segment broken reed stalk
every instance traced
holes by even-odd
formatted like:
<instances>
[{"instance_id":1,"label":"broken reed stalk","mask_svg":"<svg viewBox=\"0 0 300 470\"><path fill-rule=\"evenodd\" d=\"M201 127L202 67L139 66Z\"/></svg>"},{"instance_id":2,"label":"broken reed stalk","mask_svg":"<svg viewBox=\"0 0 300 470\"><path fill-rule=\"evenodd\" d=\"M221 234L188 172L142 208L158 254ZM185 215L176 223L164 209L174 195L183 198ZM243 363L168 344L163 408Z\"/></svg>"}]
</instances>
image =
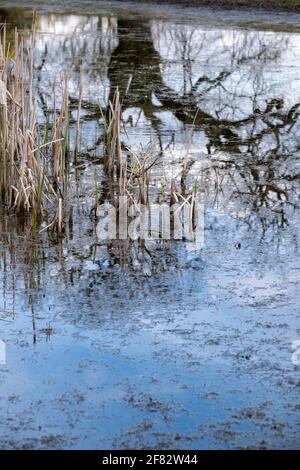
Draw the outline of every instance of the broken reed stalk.
<instances>
[{"instance_id":1,"label":"broken reed stalk","mask_svg":"<svg viewBox=\"0 0 300 470\"><path fill-rule=\"evenodd\" d=\"M64 182L64 172L66 160L69 150L69 103L68 88L67 77L65 76L64 80L62 100L58 118L57 119L56 102L56 84L54 84L54 98L53 127L53 179L55 187L57 187Z\"/></svg>"},{"instance_id":2,"label":"broken reed stalk","mask_svg":"<svg viewBox=\"0 0 300 470\"><path fill-rule=\"evenodd\" d=\"M76 132L75 141L74 160L76 165L77 162L80 144L80 118L82 102L83 90L83 80L82 67L80 70L80 76L79 95L77 113Z\"/></svg>"}]
</instances>

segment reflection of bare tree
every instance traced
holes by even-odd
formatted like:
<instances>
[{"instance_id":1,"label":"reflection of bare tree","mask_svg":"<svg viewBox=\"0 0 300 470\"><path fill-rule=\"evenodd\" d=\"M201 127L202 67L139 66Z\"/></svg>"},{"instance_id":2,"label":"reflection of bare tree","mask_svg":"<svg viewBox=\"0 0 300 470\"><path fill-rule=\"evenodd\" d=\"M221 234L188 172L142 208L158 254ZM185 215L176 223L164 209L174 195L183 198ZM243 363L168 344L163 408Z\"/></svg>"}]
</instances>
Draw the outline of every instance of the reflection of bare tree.
<instances>
[{"instance_id":1,"label":"reflection of bare tree","mask_svg":"<svg viewBox=\"0 0 300 470\"><path fill-rule=\"evenodd\" d=\"M129 75L133 76L131 88L124 104L141 108L148 119L157 127L160 113L165 110L172 111L178 120L186 124L194 124L204 130L209 140L207 148L232 152L240 152L241 146L248 146L267 135L273 135L277 141L279 128L289 126L297 116L298 104L286 110L281 99L268 98L269 84L264 79L264 70L277 59L284 42L280 37L267 41L264 35L245 33L228 37L227 33L217 32L209 35L187 27L153 22L152 29L148 23L138 24L123 20L118 23L119 44L112 55L108 72L112 89L117 85L125 93ZM195 64L196 57L203 51L205 60ZM159 108L153 104L153 94L160 101ZM172 86L172 74L177 85ZM281 122L273 124L279 118Z\"/></svg>"},{"instance_id":2,"label":"reflection of bare tree","mask_svg":"<svg viewBox=\"0 0 300 470\"><path fill-rule=\"evenodd\" d=\"M296 205L289 200L289 194L292 190L291 179L296 181L297 175L291 174L288 164L291 155L299 150L298 134L300 101L290 105L286 104L282 96L282 90L274 88L274 77L270 76L269 68L279 59L282 51L288 45L286 37L276 36L269 37L266 33L218 31L209 33L187 25L178 25L165 22L134 24L128 21L118 21L119 44L112 55L109 68L109 75L112 91L117 84L125 94L129 74L133 76L131 88L124 100L125 106L140 108L159 134L162 124L163 111L171 111L178 121L195 127L206 134L208 152L221 161L224 154L234 170L235 185L234 197L248 195L248 212L257 213L270 209L283 223L286 218L284 211L288 204ZM153 95L158 100L158 104L153 101ZM239 161L243 155L244 161Z\"/></svg>"},{"instance_id":3,"label":"reflection of bare tree","mask_svg":"<svg viewBox=\"0 0 300 470\"><path fill-rule=\"evenodd\" d=\"M300 176L295 172L291 172L282 159L281 163L272 158L272 153L267 153L264 159L257 160L253 159L249 161L215 160L213 164L203 172L206 179L206 191L215 201L216 205L223 208L233 216L241 218L251 226L256 227L258 221L263 234L270 228L282 228L287 226L289 217L296 216L295 211L299 210L297 198L297 192Z\"/></svg>"},{"instance_id":4,"label":"reflection of bare tree","mask_svg":"<svg viewBox=\"0 0 300 470\"><path fill-rule=\"evenodd\" d=\"M98 151L101 140L90 128L91 120L98 121L101 116L96 102L99 96L105 105L118 85L123 99L129 125L135 112L138 121L142 117L159 138L161 150L166 149L165 141L176 144L178 137L173 130L169 131L170 114L183 129L193 127L195 140L202 138L201 147L214 159L210 167L218 165L219 171L231 174L234 170L234 179L226 180L230 190L234 185L237 189L229 194L244 201L248 200L248 208L253 214L274 206L268 201L274 197L279 199L281 210L285 211L297 202L293 200L298 180L297 172L290 161L299 151L299 120L300 98L289 93L289 85L278 79L278 71L273 69L278 63L283 70L282 54L288 47L288 35L255 31L208 29L190 24L181 24L164 20L118 19L106 16L40 16L37 49L37 68L41 102L46 97L51 101L51 85L58 70L68 68L72 100L78 95L80 68L84 70L83 79L85 92L82 104L84 111L82 122L85 141L90 141L87 150ZM191 174L195 174L193 160L187 164ZM131 76L132 81L128 92L128 80ZM209 177L215 177L212 169ZM165 154L169 158L169 147Z\"/></svg>"}]
</instances>

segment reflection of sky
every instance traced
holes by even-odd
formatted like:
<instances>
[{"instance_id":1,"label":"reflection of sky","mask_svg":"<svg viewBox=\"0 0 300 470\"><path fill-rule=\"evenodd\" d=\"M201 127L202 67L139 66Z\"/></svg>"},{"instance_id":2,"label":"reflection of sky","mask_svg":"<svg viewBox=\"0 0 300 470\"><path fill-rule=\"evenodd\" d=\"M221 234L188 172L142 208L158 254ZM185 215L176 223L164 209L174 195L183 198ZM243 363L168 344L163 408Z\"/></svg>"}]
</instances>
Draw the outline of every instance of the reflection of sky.
<instances>
[{"instance_id":1,"label":"reflection of sky","mask_svg":"<svg viewBox=\"0 0 300 470\"><path fill-rule=\"evenodd\" d=\"M204 75L213 80L223 70L232 72L223 85L225 89L218 87L217 92L206 90L206 83L199 86L199 92L205 91L205 101L209 107L213 101L218 108L218 100L223 106L226 99L233 107L235 99L243 115L251 111L253 96L263 94L263 100L268 96L284 97L290 107L300 96L299 77L300 49L299 34L256 31L249 31L241 29L209 29L203 26L173 23L169 21L154 20L150 22L154 46L161 58L161 73L166 84L173 90L181 94L188 92L198 79ZM97 96L107 101L109 82L107 70L111 54L118 44L117 29L117 17L109 16L41 15L39 19L39 34L37 44L38 52L45 61L44 76L52 78L62 70L71 67L71 92L78 92L78 74L81 63L85 71L84 76L86 98L94 102ZM45 45L47 43L47 57L43 57Z\"/></svg>"},{"instance_id":2,"label":"reflection of sky","mask_svg":"<svg viewBox=\"0 0 300 470\"><path fill-rule=\"evenodd\" d=\"M101 98L107 103L109 84L107 73L107 69L111 52L118 45L117 32L117 23L114 17L101 16L55 15L40 15L38 23L37 50L40 61L43 65L42 72L42 87L46 90L54 78L59 79L62 72L68 71L71 96L78 97L80 78L80 67L82 67L82 80L84 93L83 98L89 101L94 102Z\"/></svg>"},{"instance_id":3,"label":"reflection of sky","mask_svg":"<svg viewBox=\"0 0 300 470\"><path fill-rule=\"evenodd\" d=\"M258 103L265 100L269 97L285 98L287 106L293 105L300 98L299 77L300 51L300 36L297 34L227 29L214 29L154 20L150 23L155 47L162 59L161 71L165 82L169 87L181 94L188 93L200 77L204 75L212 79L218 76L221 71L227 71L231 72L229 76L216 91L206 91L207 84L198 87L200 92L205 91L204 103L210 112L213 105L221 110L225 103L240 110L235 119L252 111L253 97L256 93ZM230 107L225 110L224 117L228 117Z\"/></svg>"},{"instance_id":4,"label":"reflection of sky","mask_svg":"<svg viewBox=\"0 0 300 470\"><path fill-rule=\"evenodd\" d=\"M298 433L297 411L293 405L297 400L297 389L290 379L298 380L298 373L290 362L290 344L299 326L298 305L299 264L295 262L294 246L287 243L278 250L273 242L258 243L258 233L248 230L246 225L210 211L206 221L207 230L204 249L188 261L177 244L179 259L175 256L176 268L140 282L141 277L129 277L116 266L108 268L104 258L108 254L90 251L86 243L95 243L92 233L84 239L79 236L72 242L63 241L63 257L58 261L54 246L50 245L34 266L21 263L24 245L22 238L15 238L18 262L1 274L0 309L15 311L15 317L5 316L1 335L7 344L8 364L1 368L1 419L6 425L1 428L0 438L20 441L50 435L75 439L64 443L64 447L111 447L111 443L121 438L120 431L128 434L130 442L135 438L131 428L148 419L160 432L189 434L193 431L197 445L213 446L214 429L247 407L262 408L269 418L284 423L292 443ZM39 265L39 290L35 290L35 324L36 344L32 344L32 309L26 298L34 290L27 287L22 270L32 270L32 279L36 276ZM265 421L252 419L255 433L252 437L241 431L231 438L235 444L266 438ZM54 330L47 342L43 329L49 321ZM275 442L287 442L287 437L275 432L270 434ZM157 409L147 406L149 397L165 406ZM199 441L199 425L204 426L205 443ZM146 442L158 441L154 434L147 433ZM88 259L97 266L97 270L85 267ZM243 243L240 251L234 245L239 241ZM279 379L287 386L284 394ZM241 421L235 416L235 426ZM4 244L3 252L10 253Z\"/></svg>"}]
</instances>

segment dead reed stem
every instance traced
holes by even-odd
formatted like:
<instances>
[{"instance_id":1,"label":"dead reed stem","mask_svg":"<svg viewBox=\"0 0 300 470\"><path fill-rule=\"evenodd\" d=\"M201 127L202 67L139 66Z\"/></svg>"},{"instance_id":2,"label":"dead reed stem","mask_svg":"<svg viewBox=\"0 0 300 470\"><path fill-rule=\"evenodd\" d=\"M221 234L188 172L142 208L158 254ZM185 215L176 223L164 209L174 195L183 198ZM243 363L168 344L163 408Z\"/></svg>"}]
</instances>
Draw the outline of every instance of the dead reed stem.
<instances>
[{"instance_id":1,"label":"dead reed stem","mask_svg":"<svg viewBox=\"0 0 300 470\"><path fill-rule=\"evenodd\" d=\"M58 119L56 117L56 88L54 84L54 92L55 102L53 118L54 125L53 136L53 178L56 186L63 182L64 178L65 159L68 151L68 135L69 131L68 126L68 117L69 113L68 106L69 101L68 92L68 86L67 79L65 76L64 81L63 94L61 107Z\"/></svg>"},{"instance_id":2,"label":"dead reed stem","mask_svg":"<svg viewBox=\"0 0 300 470\"><path fill-rule=\"evenodd\" d=\"M79 92L78 107L77 112L76 133L75 141L74 160L76 164L78 156L79 150L80 144L80 118L82 101L83 91L83 80L82 67L80 70L80 79Z\"/></svg>"}]
</instances>

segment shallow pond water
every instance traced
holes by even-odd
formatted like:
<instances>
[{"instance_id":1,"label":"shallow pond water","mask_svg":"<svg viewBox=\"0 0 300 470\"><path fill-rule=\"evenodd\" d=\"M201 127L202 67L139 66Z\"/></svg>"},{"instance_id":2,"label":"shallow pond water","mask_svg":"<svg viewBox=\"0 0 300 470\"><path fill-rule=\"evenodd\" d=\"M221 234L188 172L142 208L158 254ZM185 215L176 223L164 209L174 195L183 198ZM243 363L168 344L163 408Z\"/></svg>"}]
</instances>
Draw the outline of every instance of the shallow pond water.
<instances>
[{"instance_id":1,"label":"shallow pond water","mask_svg":"<svg viewBox=\"0 0 300 470\"><path fill-rule=\"evenodd\" d=\"M292 342L300 338L299 247L300 16L292 14L255 14L251 12L215 12L206 8L155 7L66 0L63 9L52 2L25 2L25 9L0 0L0 16L11 28L17 26L25 35L31 24L31 7L37 7L35 86L41 120L52 99L52 86L64 70L69 71L71 108L75 118L81 74L84 85L80 150L77 165L70 165L70 174L73 179L72 214L64 239L52 239L44 232L34 234L12 216L0 213L0 340L6 344L6 361L0 364L0 448L66 448L71 449L166 448L173 449L299 448L300 414L300 368L292 359ZM148 243L147 249L139 244L101 243L96 236L96 222L90 216L93 197L93 176L96 171L101 179L102 123L97 101L106 106L116 85L125 97L123 118L128 132L124 136L134 148L154 141L163 160L156 177L167 174L178 178L184 157L191 182L198 177L205 208L205 239L203 249L190 253L183 242Z\"/></svg>"}]
</instances>

